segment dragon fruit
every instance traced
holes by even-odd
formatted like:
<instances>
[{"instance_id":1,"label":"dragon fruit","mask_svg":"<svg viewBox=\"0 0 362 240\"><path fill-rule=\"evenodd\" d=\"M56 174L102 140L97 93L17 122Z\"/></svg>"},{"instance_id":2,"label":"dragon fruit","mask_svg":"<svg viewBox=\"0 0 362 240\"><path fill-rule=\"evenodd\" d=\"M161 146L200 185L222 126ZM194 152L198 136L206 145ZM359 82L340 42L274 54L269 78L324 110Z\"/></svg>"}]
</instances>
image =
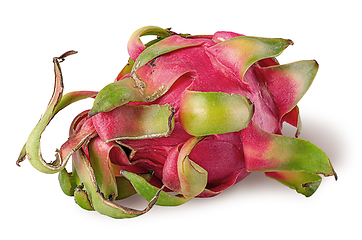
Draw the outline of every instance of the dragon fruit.
<instances>
[{"instance_id":1,"label":"dragon fruit","mask_svg":"<svg viewBox=\"0 0 362 240\"><path fill-rule=\"evenodd\" d=\"M55 89L45 113L30 135L17 161L18 166L26 157L34 167L43 173L59 173L59 182L64 193L75 198L76 202L84 209L96 211L114 218L126 218L138 216L147 212L155 205L168 206L180 205L195 197L212 197L247 177L250 173L258 171L308 197L314 193L321 183L321 176L337 176L326 154L312 143L298 138L302 127L297 104L311 84L317 72L318 64L313 60L280 65L275 57L294 42L288 39L251 37L231 32L217 32L213 35L198 35L178 34L168 29L150 26L137 30L131 37L128 44L129 60L114 82L107 85L99 92L85 91L71 92L63 96L63 81L60 64L68 56L77 53L71 50L53 59L55 71ZM90 97L95 98L93 107L77 115L70 126L69 138L56 153L56 160L49 163L42 158L40 147L40 138L47 125L58 112L69 104ZM121 206L117 200L126 198L137 193L150 202L143 211ZM296 127L295 138L281 135L284 121ZM140 38L145 35L156 35L156 39L144 45ZM67 172L65 166L72 155L72 172Z\"/></svg>"}]
</instances>

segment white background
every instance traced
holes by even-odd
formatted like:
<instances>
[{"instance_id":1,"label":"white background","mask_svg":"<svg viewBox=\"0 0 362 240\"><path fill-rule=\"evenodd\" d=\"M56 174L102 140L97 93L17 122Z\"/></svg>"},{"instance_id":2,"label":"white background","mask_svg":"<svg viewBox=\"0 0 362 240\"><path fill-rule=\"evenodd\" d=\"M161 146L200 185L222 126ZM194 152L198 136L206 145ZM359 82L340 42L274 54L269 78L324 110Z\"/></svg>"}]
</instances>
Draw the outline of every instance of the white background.
<instances>
[{"instance_id":1,"label":"white background","mask_svg":"<svg viewBox=\"0 0 362 240\"><path fill-rule=\"evenodd\" d=\"M13 1L1 1L0 8L0 37L1 171L1 235L8 239L130 239L164 239L168 238L209 239L318 239L356 239L361 237L361 142L361 65L361 31L360 3L356 1L215 1L48 1ZM18 155L30 132L44 111L52 93L54 80L52 58L72 49L80 52L68 58L62 65L65 87L65 92L80 90L99 90L108 83L112 82L128 59L126 45L129 37L136 29L149 25L171 28L177 32L195 34L212 34L219 30L227 30L253 36L290 38L295 42L278 59L282 64L304 59L316 59L321 67L310 89L299 104L303 123L301 138L309 140L324 150L330 158L339 176L337 183L332 177L324 178L318 191L309 199L261 174L254 174L216 197L207 199L195 199L179 207L155 207L148 213L135 219L117 220L92 212L85 211L76 205L72 197L68 197L61 192L56 176L38 173L26 160L19 169L15 164ZM54 159L54 152L67 138L68 127L73 117L79 112L91 107L93 100L85 100L61 112L49 126L42 138L43 157L49 161ZM137 197L125 200L124 204L142 209L146 203Z\"/></svg>"}]
</instances>

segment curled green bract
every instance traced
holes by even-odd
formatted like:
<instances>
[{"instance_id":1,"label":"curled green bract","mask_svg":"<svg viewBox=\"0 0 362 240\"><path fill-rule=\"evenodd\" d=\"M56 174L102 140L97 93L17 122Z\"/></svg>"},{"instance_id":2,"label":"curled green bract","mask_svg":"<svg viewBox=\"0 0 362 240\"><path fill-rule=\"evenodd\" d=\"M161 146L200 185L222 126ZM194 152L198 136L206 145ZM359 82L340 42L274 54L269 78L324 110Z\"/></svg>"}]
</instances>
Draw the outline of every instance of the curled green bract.
<instances>
[{"instance_id":1,"label":"curled green bract","mask_svg":"<svg viewBox=\"0 0 362 240\"><path fill-rule=\"evenodd\" d=\"M86 91L69 93L63 97L63 79L60 64L67 57L76 53L76 51L68 51L60 56L53 58L55 77L55 85L53 94L45 112L38 123L29 136L19 157L17 163L18 164L26 158L24 157L28 157L30 163L38 170L45 173L55 173L64 169L71 154L75 152L77 148L81 147L84 142L94 133L89 131L83 138L74 139L71 145L66 146L60 150L56 152L56 159L49 163L44 160L41 153L40 144L41 135L55 114L68 105L79 100L95 96L97 92Z\"/></svg>"},{"instance_id":2,"label":"curled green bract","mask_svg":"<svg viewBox=\"0 0 362 240\"><path fill-rule=\"evenodd\" d=\"M181 205L190 200L192 198L187 198L180 194L178 195L172 195L166 192L162 191L163 187L162 188L158 188L152 185L145 179L138 175L128 171L122 170L121 173L125 178L129 180L138 194L142 196L142 197L150 202L159 191L159 197L156 203L154 204L161 206L176 206Z\"/></svg>"}]
</instances>

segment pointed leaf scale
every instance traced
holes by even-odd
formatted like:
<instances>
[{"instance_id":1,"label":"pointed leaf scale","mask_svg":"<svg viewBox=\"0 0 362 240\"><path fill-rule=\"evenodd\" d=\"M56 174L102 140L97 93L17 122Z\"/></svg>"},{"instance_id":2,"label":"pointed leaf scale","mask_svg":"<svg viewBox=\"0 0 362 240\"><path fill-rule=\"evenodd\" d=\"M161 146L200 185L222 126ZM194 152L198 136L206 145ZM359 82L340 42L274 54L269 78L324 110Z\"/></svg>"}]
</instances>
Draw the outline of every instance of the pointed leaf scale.
<instances>
[{"instance_id":1,"label":"pointed leaf scale","mask_svg":"<svg viewBox=\"0 0 362 240\"><path fill-rule=\"evenodd\" d=\"M59 103L63 93L63 81L59 62L59 58L54 58L53 61L54 65L55 77L55 85L53 94L51 99L44 114L38 123L29 136L26 145L26 152L30 163L37 169L42 172L47 173L53 173L61 171L65 166L60 163L58 159L51 163L50 164L45 162L40 153L40 139L43 132L50 121L52 117L52 113Z\"/></svg>"},{"instance_id":2,"label":"pointed leaf scale","mask_svg":"<svg viewBox=\"0 0 362 240\"><path fill-rule=\"evenodd\" d=\"M74 195L74 191L76 187L76 185L74 177L71 172L69 174L65 168L63 170L59 172L58 176L58 180L60 184L62 190L65 194L69 196L73 196Z\"/></svg>"},{"instance_id":3,"label":"pointed leaf scale","mask_svg":"<svg viewBox=\"0 0 362 240\"><path fill-rule=\"evenodd\" d=\"M92 91L73 91L75 92L70 92L66 94L61 98L59 103L54 110L52 114L51 119L60 111L69 105L83 99L95 97L96 96L98 92ZM25 160L26 156L26 145L25 143L20 153L16 163L19 167L21 162Z\"/></svg>"},{"instance_id":4,"label":"pointed leaf scale","mask_svg":"<svg viewBox=\"0 0 362 240\"><path fill-rule=\"evenodd\" d=\"M288 64L282 65L270 66L272 67L259 68L262 75L262 78L265 82L276 106L277 106L279 118L281 120L285 114L291 111L297 104L309 88L312 82L315 77L318 70L318 64L314 59L309 61L300 61Z\"/></svg>"},{"instance_id":5,"label":"pointed leaf scale","mask_svg":"<svg viewBox=\"0 0 362 240\"><path fill-rule=\"evenodd\" d=\"M144 102L144 98L143 98L138 90L134 87L135 83L133 79L129 78L126 78L119 81L109 84L102 89L97 95L94 101L93 107L89 112L89 116L93 116L101 112L106 112L110 111L131 101L137 101Z\"/></svg>"},{"instance_id":6,"label":"pointed leaf scale","mask_svg":"<svg viewBox=\"0 0 362 240\"><path fill-rule=\"evenodd\" d=\"M165 137L171 134L174 126L174 109L169 104L161 105L154 104L156 105L142 105L138 106L132 105L127 105L121 106L109 112L100 113L92 117L94 126L102 140L106 142L123 139L143 139L159 137Z\"/></svg>"},{"instance_id":7,"label":"pointed leaf scale","mask_svg":"<svg viewBox=\"0 0 362 240\"><path fill-rule=\"evenodd\" d=\"M130 59L129 57L128 62L123 68L118 75L116 79L116 81L118 81L124 77L131 72L132 68L133 68L134 62L131 57Z\"/></svg>"},{"instance_id":8,"label":"pointed leaf scale","mask_svg":"<svg viewBox=\"0 0 362 240\"><path fill-rule=\"evenodd\" d=\"M302 129L302 125L301 118L299 112L299 107L297 106L295 106L292 110L284 115L280 122L280 128L282 127L282 123L285 122L286 122L295 127L296 127L296 131L295 135L296 139L300 134Z\"/></svg>"},{"instance_id":9,"label":"pointed leaf scale","mask_svg":"<svg viewBox=\"0 0 362 240\"><path fill-rule=\"evenodd\" d=\"M153 59L163 54L174 51L180 49L189 47L193 47L202 45L205 42L201 39L186 39L182 37L177 35L173 35L162 40L145 49L138 57L135 62L133 66L132 72L134 72L142 66Z\"/></svg>"},{"instance_id":10,"label":"pointed leaf scale","mask_svg":"<svg viewBox=\"0 0 362 240\"><path fill-rule=\"evenodd\" d=\"M136 174L124 170L120 172L124 177L130 181L139 195L140 195L148 201L150 201L156 194L160 189L154 186L149 183L142 177ZM189 199L182 196L175 196L167 193L163 191L161 191L159 195L158 202L157 200L156 205L163 206L177 206L182 204L191 199Z\"/></svg>"},{"instance_id":11,"label":"pointed leaf scale","mask_svg":"<svg viewBox=\"0 0 362 240\"><path fill-rule=\"evenodd\" d=\"M118 167L121 169L117 172L114 173L121 176L117 177L116 176L116 180L118 189L118 195L116 199L116 200L123 199L124 199L132 195L137 193L131 182L128 179L121 175L120 171L124 170L123 167L119 166L116 167L117 168ZM151 178L153 174L150 172L148 173L137 174L137 176L139 176L146 180L147 182L150 181ZM153 198L151 197L147 200L149 201ZM154 197L157 192L156 190L156 193L153 195ZM114 168L115 168L115 164L114 166L113 164ZM162 195L161 193L160 196Z\"/></svg>"},{"instance_id":12,"label":"pointed leaf scale","mask_svg":"<svg viewBox=\"0 0 362 240\"><path fill-rule=\"evenodd\" d=\"M177 166L178 176L180 181L181 193L187 198L192 198L198 195L204 191L206 187L207 183L207 175L208 175L207 171L200 166L194 162L188 157L193 148L201 141L206 137L192 137L183 145L180 151L177 161Z\"/></svg>"},{"instance_id":13,"label":"pointed leaf scale","mask_svg":"<svg viewBox=\"0 0 362 240\"><path fill-rule=\"evenodd\" d=\"M72 133L68 140L63 144L58 152L59 154L60 159L69 159L71 155L90 139L97 135L96 131L92 122L92 119L87 119L81 127Z\"/></svg>"},{"instance_id":14,"label":"pointed leaf scale","mask_svg":"<svg viewBox=\"0 0 362 240\"><path fill-rule=\"evenodd\" d=\"M194 162L187 156L182 160L182 163L178 166L179 168L179 176L181 185L181 189L183 194L186 198L191 198L195 197L204 191L206 187L207 183L207 171L200 166Z\"/></svg>"},{"instance_id":15,"label":"pointed leaf scale","mask_svg":"<svg viewBox=\"0 0 362 240\"><path fill-rule=\"evenodd\" d=\"M61 100L54 113L53 116L58 112L63 109L69 105L78 101L81 100L88 98L94 98L99 93L95 91L73 91L75 92L70 92L64 95Z\"/></svg>"},{"instance_id":16,"label":"pointed leaf scale","mask_svg":"<svg viewBox=\"0 0 362 240\"><path fill-rule=\"evenodd\" d=\"M146 47L142 42L140 38L141 36L150 35L155 35L159 37L164 38L169 36L172 34L166 29L165 29L155 26L147 26L139 29L134 32L131 36L128 42L127 48L130 56L133 60L136 60L140 53L144 51Z\"/></svg>"},{"instance_id":17,"label":"pointed leaf scale","mask_svg":"<svg viewBox=\"0 0 362 240\"><path fill-rule=\"evenodd\" d=\"M278 38L263 38L255 37L241 36L239 37L231 38L207 49L210 53L214 55L219 62L225 67L230 70L237 75L242 79L244 75L247 70L251 65L259 60L263 59L277 56L287 47L294 43L290 40Z\"/></svg>"},{"instance_id":18,"label":"pointed leaf scale","mask_svg":"<svg viewBox=\"0 0 362 240\"><path fill-rule=\"evenodd\" d=\"M269 172L265 173L265 175L271 178L276 180L285 185L308 197L312 195L317 189L321 183L322 179L318 174L314 174L305 172L288 172L281 171L277 172Z\"/></svg>"},{"instance_id":19,"label":"pointed leaf scale","mask_svg":"<svg viewBox=\"0 0 362 240\"><path fill-rule=\"evenodd\" d=\"M256 171L272 172L279 171L299 171L322 174L326 176L336 175L332 166L326 154L320 149L313 144L307 141L301 139L288 137L269 133L264 131L251 121L251 124L246 128L242 130L242 139L246 165L246 169L251 172Z\"/></svg>"},{"instance_id":20,"label":"pointed leaf scale","mask_svg":"<svg viewBox=\"0 0 362 240\"><path fill-rule=\"evenodd\" d=\"M47 163L42 157L40 147L40 139L43 132L53 117L62 109L71 104L80 100L95 96L98 92L88 91L77 91L68 93L63 96L63 80L60 66L60 62L64 60L65 57L77 53L76 51L68 51L59 57L53 58L55 77L55 82L54 91L51 99L44 114L34 129L29 136L26 144L25 144L17 161L17 165L19 166L20 162L24 161L26 156L27 156L31 164L37 169L42 172L49 173L55 173L61 171L65 166L72 152L76 150L76 147L81 147L73 140L74 146L67 149L68 152L64 151L64 146L62 151L56 155L56 160L51 163ZM70 139L66 142L69 146ZM80 141L86 140L78 138Z\"/></svg>"},{"instance_id":21,"label":"pointed leaf scale","mask_svg":"<svg viewBox=\"0 0 362 240\"><path fill-rule=\"evenodd\" d=\"M199 136L217 134L240 131L249 125L254 112L254 107L250 100L243 95L233 94L229 94L221 92L200 92L185 90L181 98L180 117L180 121L183 127L190 135Z\"/></svg>"},{"instance_id":22,"label":"pointed leaf scale","mask_svg":"<svg viewBox=\"0 0 362 240\"><path fill-rule=\"evenodd\" d=\"M89 160L94 171L98 185L100 190L107 199L112 200L116 198L118 194L118 190L116 180L114 174L112 170L113 168L110 161L109 156L109 151L110 147L99 138L98 137L93 139L89 142L88 146Z\"/></svg>"},{"instance_id":23,"label":"pointed leaf scale","mask_svg":"<svg viewBox=\"0 0 362 240\"><path fill-rule=\"evenodd\" d=\"M126 178L122 177L116 177L116 181L118 189L118 195L116 198L116 200L124 199L129 197L137 193L133 186L132 185Z\"/></svg>"},{"instance_id":24,"label":"pointed leaf scale","mask_svg":"<svg viewBox=\"0 0 362 240\"><path fill-rule=\"evenodd\" d=\"M77 53L76 51L69 51L58 57L53 58L55 77L55 82L54 91L51 99L44 114L36 126L30 134L27 140L25 148L27 156L29 160L33 167L42 172L47 173L55 173L61 171L65 166L71 154L65 153L62 157L61 153L56 155L56 160L48 164L42 157L40 146L40 142L41 136L46 127L49 123L53 117L56 110L61 100L63 95L63 91L64 87L62 74L60 66L60 62L64 61L64 58L70 55ZM63 156L67 156L64 159ZM18 159L18 163L20 162Z\"/></svg>"}]
</instances>

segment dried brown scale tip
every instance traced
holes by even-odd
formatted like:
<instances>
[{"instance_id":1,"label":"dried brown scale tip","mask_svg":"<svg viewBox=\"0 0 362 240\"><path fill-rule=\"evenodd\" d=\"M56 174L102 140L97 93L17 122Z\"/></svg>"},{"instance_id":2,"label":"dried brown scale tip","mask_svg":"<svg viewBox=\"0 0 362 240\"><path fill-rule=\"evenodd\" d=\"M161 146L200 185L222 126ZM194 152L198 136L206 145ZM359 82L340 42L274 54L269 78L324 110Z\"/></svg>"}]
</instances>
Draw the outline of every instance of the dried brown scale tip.
<instances>
[{"instance_id":1,"label":"dried brown scale tip","mask_svg":"<svg viewBox=\"0 0 362 240\"><path fill-rule=\"evenodd\" d=\"M21 167L20 163L24 161L25 159L25 157L21 159L19 159L16 161L16 165L19 167Z\"/></svg>"},{"instance_id":2,"label":"dried brown scale tip","mask_svg":"<svg viewBox=\"0 0 362 240\"><path fill-rule=\"evenodd\" d=\"M60 56L58 57L53 58L56 59L60 60L60 62L63 62L65 59L67 57L74 54L78 53L78 51L77 51L72 50L68 51L64 53Z\"/></svg>"},{"instance_id":3,"label":"dried brown scale tip","mask_svg":"<svg viewBox=\"0 0 362 240\"><path fill-rule=\"evenodd\" d=\"M19 167L21 167L20 163L24 161L26 158L26 145L24 145L22 149L16 162L16 165Z\"/></svg>"},{"instance_id":4,"label":"dried brown scale tip","mask_svg":"<svg viewBox=\"0 0 362 240\"><path fill-rule=\"evenodd\" d=\"M333 167L329 159L329 163L332 170L333 171L333 175L336 181L338 180L338 176Z\"/></svg>"}]
</instances>

